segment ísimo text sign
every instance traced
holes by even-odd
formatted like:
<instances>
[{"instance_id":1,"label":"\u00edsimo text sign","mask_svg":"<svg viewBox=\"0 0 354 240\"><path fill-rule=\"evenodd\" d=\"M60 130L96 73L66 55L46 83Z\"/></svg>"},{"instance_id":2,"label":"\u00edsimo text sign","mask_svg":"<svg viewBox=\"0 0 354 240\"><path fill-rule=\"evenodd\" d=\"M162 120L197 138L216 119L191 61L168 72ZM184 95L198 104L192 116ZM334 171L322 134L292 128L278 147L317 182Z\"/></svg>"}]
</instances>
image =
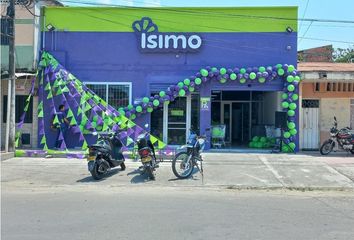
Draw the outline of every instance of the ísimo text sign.
<instances>
[{"instance_id":1,"label":"\u00edsimo text sign","mask_svg":"<svg viewBox=\"0 0 354 240\"><path fill-rule=\"evenodd\" d=\"M189 33L162 33L158 32L158 28L156 24L153 23L151 19L147 17L143 17L141 20L135 21L132 25L133 29L137 35L139 48L141 51L148 52L164 52L168 51L177 52L186 52L195 51L199 49L202 44L202 40L200 36L195 34Z\"/></svg>"}]
</instances>

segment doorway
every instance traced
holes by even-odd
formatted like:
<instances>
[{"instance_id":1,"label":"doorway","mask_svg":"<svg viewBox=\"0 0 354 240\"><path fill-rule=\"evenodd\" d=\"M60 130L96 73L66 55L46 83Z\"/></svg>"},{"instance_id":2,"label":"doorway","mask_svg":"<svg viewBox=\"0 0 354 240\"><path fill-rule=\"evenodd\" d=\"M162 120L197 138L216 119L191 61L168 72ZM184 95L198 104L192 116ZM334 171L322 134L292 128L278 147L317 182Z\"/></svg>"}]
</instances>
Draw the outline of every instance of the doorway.
<instances>
[{"instance_id":1,"label":"doorway","mask_svg":"<svg viewBox=\"0 0 354 240\"><path fill-rule=\"evenodd\" d=\"M236 145L245 145L249 142L250 136L251 120L250 122L251 106L251 102L242 102L222 101L221 104L221 124L224 124L226 127L225 142L231 146Z\"/></svg>"}]
</instances>

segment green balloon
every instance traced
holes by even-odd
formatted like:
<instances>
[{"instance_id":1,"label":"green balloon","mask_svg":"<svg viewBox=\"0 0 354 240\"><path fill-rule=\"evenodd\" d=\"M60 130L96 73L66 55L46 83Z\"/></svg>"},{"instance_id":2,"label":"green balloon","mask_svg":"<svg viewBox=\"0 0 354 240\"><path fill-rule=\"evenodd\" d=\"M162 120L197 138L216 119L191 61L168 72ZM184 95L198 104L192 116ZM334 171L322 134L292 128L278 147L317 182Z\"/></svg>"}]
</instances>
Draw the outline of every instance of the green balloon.
<instances>
[{"instance_id":1,"label":"green balloon","mask_svg":"<svg viewBox=\"0 0 354 240\"><path fill-rule=\"evenodd\" d=\"M230 76L231 81L232 80L236 80L237 76L235 73L231 73Z\"/></svg>"},{"instance_id":2,"label":"green balloon","mask_svg":"<svg viewBox=\"0 0 354 240\"><path fill-rule=\"evenodd\" d=\"M267 80L263 77L262 77L257 80L261 83L263 83Z\"/></svg>"},{"instance_id":3,"label":"green balloon","mask_svg":"<svg viewBox=\"0 0 354 240\"><path fill-rule=\"evenodd\" d=\"M295 129L290 129L289 131L292 136L296 135L297 134L297 130Z\"/></svg>"},{"instance_id":4,"label":"green balloon","mask_svg":"<svg viewBox=\"0 0 354 240\"><path fill-rule=\"evenodd\" d=\"M215 67L212 67L211 70L213 72L217 72L219 70Z\"/></svg>"},{"instance_id":5,"label":"green balloon","mask_svg":"<svg viewBox=\"0 0 354 240\"><path fill-rule=\"evenodd\" d=\"M289 147L285 145L283 145L282 148L282 152L286 153L290 151Z\"/></svg>"},{"instance_id":6,"label":"green balloon","mask_svg":"<svg viewBox=\"0 0 354 240\"><path fill-rule=\"evenodd\" d=\"M242 74L246 73L246 69L245 68L241 68L240 71L241 75Z\"/></svg>"},{"instance_id":7,"label":"green balloon","mask_svg":"<svg viewBox=\"0 0 354 240\"><path fill-rule=\"evenodd\" d=\"M129 111L130 110L133 109L133 105L131 104L130 103L127 107ZM149 102L149 98L147 98L148 100ZM143 98L143 100L144 100L144 99Z\"/></svg>"},{"instance_id":8,"label":"green balloon","mask_svg":"<svg viewBox=\"0 0 354 240\"><path fill-rule=\"evenodd\" d=\"M180 89L182 90L179 90L179 96L185 96L185 94L186 94L184 89Z\"/></svg>"},{"instance_id":9,"label":"green balloon","mask_svg":"<svg viewBox=\"0 0 354 240\"><path fill-rule=\"evenodd\" d=\"M290 132L284 132L283 136L285 137L283 138L290 138L291 135Z\"/></svg>"},{"instance_id":10,"label":"green balloon","mask_svg":"<svg viewBox=\"0 0 354 240\"><path fill-rule=\"evenodd\" d=\"M282 103L282 107L284 108L288 108L289 107L289 103L285 101L283 102Z\"/></svg>"},{"instance_id":11,"label":"green balloon","mask_svg":"<svg viewBox=\"0 0 354 240\"><path fill-rule=\"evenodd\" d=\"M195 90L195 88L190 86L189 89L190 92L194 92Z\"/></svg>"},{"instance_id":12,"label":"green balloon","mask_svg":"<svg viewBox=\"0 0 354 240\"><path fill-rule=\"evenodd\" d=\"M282 67L282 64L278 64L277 63L276 68L278 68L278 69Z\"/></svg>"},{"instance_id":13,"label":"green balloon","mask_svg":"<svg viewBox=\"0 0 354 240\"><path fill-rule=\"evenodd\" d=\"M288 68L288 72L293 72L295 69L296 68L292 65L289 65Z\"/></svg>"},{"instance_id":14,"label":"green balloon","mask_svg":"<svg viewBox=\"0 0 354 240\"><path fill-rule=\"evenodd\" d=\"M246 79L244 78L242 78L238 81L242 84L244 84L246 81Z\"/></svg>"},{"instance_id":15,"label":"green balloon","mask_svg":"<svg viewBox=\"0 0 354 240\"><path fill-rule=\"evenodd\" d=\"M291 83L292 82L294 81L294 77L290 75L287 77L287 82Z\"/></svg>"},{"instance_id":16,"label":"green balloon","mask_svg":"<svg viewBox=\"0 0 354 240\"><path fill-rule=\"evenodd\" d=\"M220 83L226 83L228 81L224 78L221 78L220 81Z\"/></svg>"},{"instance_id":17,"label":"green balloon","mask_svg":"<svg viewBox=\"0 0 354 240\"><path fill-rule=\"evenodd\" d=\"M142 103L148 103L149 102L149 98L148 97L144 97L142 101L144 102ZM129 110L129 106L128 104L128 108Z\"/></svg>"},{"instance_id":18,"label":"green balloon","mask_svg":"<svg viewBox=\"0 0 354 240\"><path fill-rule=\"evenodd\" d=\"M142 112L142 107L141 106L137 106L136 108L136 112L140 112L138 113Z\"/></svg>"},{"instance_id":19,"label":"green balloon","mask_svg":"<svg viewBox=\"0 0 354 240\"><path fill-rule=\"evenodd\" d=\"M256 136L255 137L254 136L252 140L253 142L257 142L261 139L257 136Z\"/></svg>"},{"instance_id":20,"label":"green balloon","mask_svg":"<svg viewBox=\"0 0 354 240\"><path fill-rule=\"evenodd\" d=\"M201 75L205 77L208 76L209 73L208 72L206 69L201 69L200 71Z\"/></svg>"},{"instance_id":21,"label":"green balloon","mask_svg":"<svg viewBox=\"0 0 354 240\"><path fill-rule=\"evenodd\" d=\"M294 129L296 126L294 122L289 122L287 125L289 129Z\"/></svg>"},{"instance_id":22,"label":"green balloon","mask_svg":"<svg viewBox=\"0 0 354 240\"><path fill-rule=\"evenodd\" d=\"M291 142L288 144L291 149L294 150L296 148L296 144L292 142Z\"/></svg>"},{"instance_id":23,"label":"green balloon","mask_svg":"<svg viewBox=\"0 0 354 240\"><path fill-rule=\"evenodd\" d=\"M252 72L249 74L249 78L252 80L254 80L256 77L257 76L256 73Z\"/></svg>"},{"instance_id":24,"label":"green balloon","mask_svg":"<svg viewBox=\"0 0 354 240\"><path fill-rule=\"evenodd\" d=\"M295 110L297 107L296 103L291 103L290 102L289 107L291 110Z\"/></svg>"},{"instance_id":25,"label":"green balloon","mask_svg":"<svg viewBox=\"0 0 354 240\"><path fill-rule=\"evenodd\" d=\"M147 112L151 113L153 110L153 108L152 107L148 107L147 110Z\"/></svg>"},{"instance_id":26,"label":"green balloon","mask_svg":"<svg viewBox=\"0 0 354 240\"><path fill-rule=\"evenodd\" d=\"M266 68L265 70L265 67L261 66L260 68L259 66L259 72L262 72L260 73L265 72Z\"/></svg>"},{"instance_id":27,"label":"green balloon","mask_svg":"<svg viewBox=\"0 0 354 240\"><path fill-rule=\"evenodd\" d=\"M202 81L200 78L197 78L194 80L196 85L200 85Z\"/></svg>"},{"instance_id":28,"label":"green balloon","mask_svg":"<svg viewBox=\"0 0 354 240\"><path fill-rule=\"evenodd\" d=\"M179 88L183 88L184 84L183 82L180 82L177 84Z\"/></svg>"},{"instance_id":29,"label":"green balloon","mask_svg":"<svg viewBox=\"0 0 354 240\"><path fill-rule=\"evenodd\" d=\"M220 70L220 74L223 74L221 75L226 74L227 70L225 68L221 68Z\"/></svg>"},{"instance_id":30,"label":"green balloon","mask_svg":"<svg viewBox=\"0 0 354 240\"><path fill-rule=\"evenodd\" d=\"M289 85L288 85L287 89L289 92L293 92L295 90L295 86L291 84Z\"/></svg>"},{"instance_id":31,"label":"green balloon","mask_svg":"<svg viewBox=\"0 0 354 240\"><path fill-rule=\"evenodd\" d=\"M167 94L163 91L160 91L159 94L160 97L163 97Z\"/></svg>"},{"instance_id":32,"label":"green balloon","mask_svg":"<svg viewBox=\"0 0 354 240\"><path fill-rule=\"evenodd\" d=\"M300 82L301 80L302 79L298 76L295 76L294 79L296 82Z\"/></svg>"},{"instance_id":33,"label":"green balloon","mask_svg":"<svg viewBox=\"0 0 354 240\"><path fill-rule=\"evenodd\" d=\"M184 82L184 84L188 86L189 84L190 86L190 79L186 79L182 82Z\"/></svg>"},{"instance_id":34,"label":"green balloon","mask_svg":"<svg viewBox=\"0 0 354 240\"><path fill-rule=\"evenodd\" d=\"M123 110L119 111L120 115L125 116L125 112L126 111Z\"/></svg>"},{"instance_id":35,"label":"green balloon","mask_svg":"<svg viewBox=\"0 0 354 240\"><path fill-rule=\"evenodd\" d=\"M298 100L299 96L297 94L293 94L292 97L292 98L294 101Z\"/></svg>"},{"instance_id":36,"label":"green balloon","mask_svg":"<svg viewBox=\"0 0 354 240\"><path fill-rule=\"evenodd\" d=\"M283 98L281 99L285 99L284 100L288 98L288 94L287 93L283 93L281 97Z\"/></svg>"},{"instance_id":37,"label":"green balloon","mask_svg":"<svg viewBox=\"0 0 354 240\"><path fill-rule=\"evenodd\" d=\"M260 140L260 142L264 142L263 143L267 141L266 137L261 137Z\"/></svg>"},{"instance_id":38,"label":"green balloon","mask_svg":"<svg viewBox=\"0 0 354 240\"><path fill-rule=\"evenodd\" d=\"M293 110L288 110L287 114L289 114L287 115L291 117L295 115L295 111Z\"/></svg>"},{"instance_id":39,"label":"green balloon","mask_svg":"<svg viewBox=\"0 0 354 240\"><path fill-rule=\"evenodd\" d=\"M153 99L153 105L157 107L157 105L158 107L160 103L159 100L155 99L154 101Z\"/></svg>"},{"instance_id":40,"label":"green balloon","mask_svg":"<svg viewBox=\"0 0 354 240\"><path fill-rule=\"evenodd\" d=\"M134 120L136 117L136 115L135 114L131 114L130 119Z\"/></svg>"},{"instance_id":41,"label":"green balloon","mask_svg":"<svg viewBox=\"0 0 354 240\"><path fill-rule=\"evenodd\" d=\"M284 71L282 68L279 68L277 72L279 76L280 76L284 75L285 72Z\"/></svg>"}]
</instances>

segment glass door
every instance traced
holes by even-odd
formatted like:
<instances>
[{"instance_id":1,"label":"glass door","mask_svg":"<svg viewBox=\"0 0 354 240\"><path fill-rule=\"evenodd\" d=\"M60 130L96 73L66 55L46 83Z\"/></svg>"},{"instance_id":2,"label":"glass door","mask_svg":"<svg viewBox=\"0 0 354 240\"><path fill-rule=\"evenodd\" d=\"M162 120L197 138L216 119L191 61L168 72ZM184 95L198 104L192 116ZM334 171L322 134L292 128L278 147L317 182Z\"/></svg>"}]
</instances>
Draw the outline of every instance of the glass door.
<instances>
[{"instance_id":1,"label":"glass door","mask_svg":"<svg viewBox=\"0 0 354 240\"><path fill-rule=\"evenodd\" d=\"M232 123L232 103L230 102L222 102L221 111L221 124L223 124L226 126L225 141L225 142L230 143L231 143L231 139Z\"/></svg>"},{"instance_id":2,"label":"glass door","mask_svg":"<svg viewBox=\"0 0 354 240\"><path fill-rule=\"evenodd\" d=\"M187 123L187 98L185 97L178 97L172 102L168 105L167 128L167 133L168 139L167 143L171 145L182 145L186 143Z\"/></svg>"}]
</instances>

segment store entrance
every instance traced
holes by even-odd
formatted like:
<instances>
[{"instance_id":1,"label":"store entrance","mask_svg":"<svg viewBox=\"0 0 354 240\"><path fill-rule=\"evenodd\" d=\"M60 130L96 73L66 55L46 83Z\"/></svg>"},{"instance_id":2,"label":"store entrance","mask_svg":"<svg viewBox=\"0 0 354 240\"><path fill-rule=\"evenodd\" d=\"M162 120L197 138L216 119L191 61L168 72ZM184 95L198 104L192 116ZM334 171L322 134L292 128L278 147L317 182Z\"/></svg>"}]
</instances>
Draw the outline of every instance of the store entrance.
<instances>
[{"instance_id":1,"label":"store entrance","mask_svg":"<svg viewBox=\"0 0 354 240\"><path fill-rule=\"evenodd\" d=\"M264 104L264 92L258 91L212 91L211 113L212 117L212 128L213 126L225 128L224 141L226 147L247 147L254 134L266 134L264 133L259 133L259 129L264 129L264 110L263 112Z\"/></svg>"},{"instance_id":2,"label":"store entrance","mask_svg":"<svg viewBox=\"0 0 354 240\"><path fill-rule=\"evenodd\" d=\"M250 129L251 125L250 118L250 114L251 102L238 102L223 101L221 104L221 124L224 124L226 127L225 138L225 142L231 145L242 145L247 144L250 138Z\"/></svg>"}]
</instances>

